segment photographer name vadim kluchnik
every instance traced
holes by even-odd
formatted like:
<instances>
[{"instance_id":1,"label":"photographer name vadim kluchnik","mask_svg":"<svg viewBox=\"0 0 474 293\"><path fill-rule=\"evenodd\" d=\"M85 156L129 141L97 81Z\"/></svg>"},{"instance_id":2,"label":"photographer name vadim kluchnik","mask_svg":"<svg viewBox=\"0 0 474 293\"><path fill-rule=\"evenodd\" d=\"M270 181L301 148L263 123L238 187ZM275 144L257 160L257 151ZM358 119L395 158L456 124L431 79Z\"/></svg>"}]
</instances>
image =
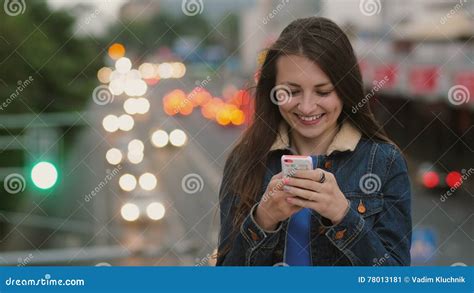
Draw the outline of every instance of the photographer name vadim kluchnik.
<instances>
[{"instance_id":1,"label":"photographer name vadim kluchnik","mask_svg":"<svg viewBox=\"0 0 474 293\"><path fill-rule=\"evenodd\" d=\"M455 277L449 276L451 277L436 276L438 277L429 277L426 276L422 277L411 277L412 283L464 283L466 282L464 276Z\"/></svg>"}]
</instances>

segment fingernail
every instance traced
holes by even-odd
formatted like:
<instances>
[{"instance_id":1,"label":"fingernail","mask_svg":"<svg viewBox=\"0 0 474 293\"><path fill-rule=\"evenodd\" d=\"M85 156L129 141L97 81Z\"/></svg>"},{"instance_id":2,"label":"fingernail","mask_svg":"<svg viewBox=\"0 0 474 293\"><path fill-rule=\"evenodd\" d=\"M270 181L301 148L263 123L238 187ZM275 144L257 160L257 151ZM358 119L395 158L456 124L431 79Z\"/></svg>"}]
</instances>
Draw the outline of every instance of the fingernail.
<instances>
[{"instance_id":1,"label":"fingernail","mask_svg":"<svg viewBox=\"0 0 474 293\"><path fill-rule=\"evenodd\" d=\"M287 179L289 178L283 178L283 184L287 184L289 180Z\"/></svg>"},{"instance_id":2,"label":"fingernail","mask_svg":"<svg viewBox=\"0 0 474 293\"><path fill-rule=\"evenodd\" d=\"M288 192L290 189L290 187L289 186L285 186L284 185L283 190Z\"/></svg>"}]
</instances>

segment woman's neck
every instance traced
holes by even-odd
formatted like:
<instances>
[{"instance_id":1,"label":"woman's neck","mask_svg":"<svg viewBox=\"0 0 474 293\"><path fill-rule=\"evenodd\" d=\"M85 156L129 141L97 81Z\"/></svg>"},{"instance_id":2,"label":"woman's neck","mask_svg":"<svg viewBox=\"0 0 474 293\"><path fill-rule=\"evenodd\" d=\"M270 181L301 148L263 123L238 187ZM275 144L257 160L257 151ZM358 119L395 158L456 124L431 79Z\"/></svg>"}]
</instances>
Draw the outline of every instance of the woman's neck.
<instances>
[{"instance_id":1,"label":"woman's neck","mask_svg":"<svg viewBox=\"0 0 474 293\"><path fill-rule=\"evenodd\" d=\"M329 129L316 138L306 138L302 136L295 131L291 131L291 141L292 145L295 149L299 155L317 155L326 154L329 146L333 140L335 136L339 130L339 126L336 124L334 128Z\"/></svg>"}]
</instances>

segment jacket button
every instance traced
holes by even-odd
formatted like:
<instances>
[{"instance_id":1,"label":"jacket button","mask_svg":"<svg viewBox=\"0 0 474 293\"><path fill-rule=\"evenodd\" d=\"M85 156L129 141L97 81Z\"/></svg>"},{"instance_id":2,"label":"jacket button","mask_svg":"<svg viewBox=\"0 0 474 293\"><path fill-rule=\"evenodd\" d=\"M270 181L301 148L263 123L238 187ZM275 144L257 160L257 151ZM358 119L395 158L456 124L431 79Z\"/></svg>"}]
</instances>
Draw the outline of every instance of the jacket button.
<instances>
[{"instance_id":1,"label":"jacket button","mask_svg":"<svg viewBox=\"0 0 474 293\"><path fill-rule=\"evenodd\" d=\"M324 163L324 167L325 169L329 169L332 168L332 162L333 161L329 160Z\"/></svg>"},{"instance_id":2,"label":"jacket button","mask_svg":"<svg viewBox=\"0 0 474 293\"><path fill-rule=\"evenodd\" d=\"M342 239L343 238L345 233L347 229L342 229L344 230L337 231L335 235L335 239L338 240Z\"/></svg>"},{"instance_id":3,"label":"jacket button","mask_svg":"<svg viewBox=\"0 0 474 293\"><path fill-rule=\"evenodd\" d=\"M257 233L250 229L247 230L250 232L251 237L254 241L258 241L259 239L259 235L258 237Z\"/></svg>"},{"instance_id":4,"label":"jacket button","mask_svg":"<svg viewBox=\"0 0 474 293\"><path fill-rule=\"evenodd\" d=\"M360 214L364 214L366 212L366 208L361 199L360 202L357 208L357 209Z\"/></svg>"}]
</instances>

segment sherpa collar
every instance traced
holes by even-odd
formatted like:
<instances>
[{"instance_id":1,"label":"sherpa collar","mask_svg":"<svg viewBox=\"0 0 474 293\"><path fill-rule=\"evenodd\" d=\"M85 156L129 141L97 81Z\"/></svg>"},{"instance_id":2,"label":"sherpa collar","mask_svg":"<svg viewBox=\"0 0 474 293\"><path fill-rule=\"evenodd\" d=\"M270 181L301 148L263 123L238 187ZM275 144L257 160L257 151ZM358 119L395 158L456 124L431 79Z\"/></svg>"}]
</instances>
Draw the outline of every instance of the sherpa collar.
<instances>
[{"instance_id":1,"label":"sherpa collar","mask_svg":"<svg viewBox=\"0 0 474 293\"><path fill-rule=\"evenodd\" d=\"M326 155L329 155L335 151L354 151L362 135L360 131L356 128L349 122L344 122L335 136L328 148ZM270 151L282 149L290 148L290 144L288 132L288 126L286 122L282 121L279 126L277 137L270 149Z\"/></svg>"}]
</instances>

